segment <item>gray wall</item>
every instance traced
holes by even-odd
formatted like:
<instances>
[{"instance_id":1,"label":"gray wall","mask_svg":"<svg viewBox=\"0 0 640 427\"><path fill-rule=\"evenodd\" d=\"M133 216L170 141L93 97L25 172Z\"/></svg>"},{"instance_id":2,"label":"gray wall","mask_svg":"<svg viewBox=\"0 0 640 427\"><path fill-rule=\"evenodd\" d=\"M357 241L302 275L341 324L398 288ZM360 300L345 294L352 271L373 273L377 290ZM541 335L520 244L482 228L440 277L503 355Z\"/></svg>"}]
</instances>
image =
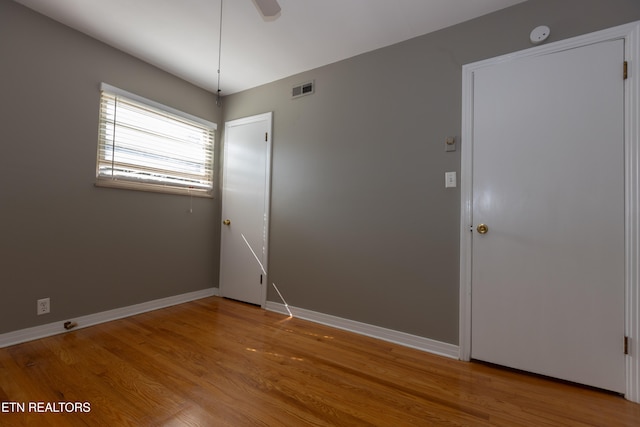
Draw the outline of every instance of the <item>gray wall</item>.
<instances>
[{"instance_id":1,"label":"gray wall","mask_svg":"<svg viewBox=\"0 0 640 427\"><path fill-rule=\"evenodd\" d=\"M464 64L531 47L528 33L542 23L551 27L551 42L640 19L640 2L636 0L530 0L522 4L453 27L224 98L224 121L274 110L274 138L270 262L270 282L275 282L289 305L415 334L444 342L458 344L459 236L460 189L444 189L444 171L460 171L460 151L446 154L443 143L448 135L459 137L461 125L461 68ZM315 78L316 94L294 100L287 98L291 86ZM270 288L267 300L281 302L277 294Z\"/></svg>"},{"instance_id":2,"label":"gray wall","mask_svg":"<svg viewBox=\"0 0 640 427\"><path fill-rule=\"evenodd\" d=\"M270 274L289 304L451 343L458 343L458 256L459 190L444 188L444 171L459 171L460 152L444 153L444 138L460 133L461 65L529 47L528 36L532 28L543 23L551 27L553 41L640 19L640 3L636 0L530 0L522 4L451 28L224 98L224 121L274 110L274 140ZM216 286L218 282L220 199L193 199L194 214L188 214L188 197L94 187L99 85L102 81L224 125L213 95L7 0L0 1L0 333ZM317 94L292 101L287 96L292 85L315 78ZM51 297L52 314L35 316L35 299ZM268 300L280 301L270 288Z\"/></svg>"},{"instance_id":3,"label":"gray wall","mask_svg":"<svg viewBox=\"0 0 640 427\"><path fill-rule=\"evenodd\" d=\"M188 197L94 187L98 120L99 84L104 82L221 124L220 112L212 94L33 12L9 0L0 0L0 333L217 286L219 250L219 199L193 198L193 214L188 213L190 202ZM36 316L36 299L51 297L51 315Z\"/></svg>"}]
</instances>

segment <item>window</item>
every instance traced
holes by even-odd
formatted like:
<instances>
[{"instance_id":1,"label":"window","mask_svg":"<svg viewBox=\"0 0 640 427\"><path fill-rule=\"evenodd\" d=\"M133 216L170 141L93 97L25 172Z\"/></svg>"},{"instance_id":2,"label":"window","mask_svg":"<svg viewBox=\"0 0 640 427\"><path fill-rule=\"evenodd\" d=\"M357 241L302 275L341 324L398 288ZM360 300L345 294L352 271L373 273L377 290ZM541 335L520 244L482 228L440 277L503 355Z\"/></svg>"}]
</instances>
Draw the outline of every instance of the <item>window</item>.
<instances>
[{"instance_id":1,"label":"window","mask_svg":"<svg viewBox=\"0 0 640 427\"><path fill-rule=\"evenodd\" d=\"M97 179L96 185L152 191L198 195L211 197L213 190L213 163L215 124L145 99L103 83L101 89L98 150L96 171Z\"/></svg>"}]
</instances>

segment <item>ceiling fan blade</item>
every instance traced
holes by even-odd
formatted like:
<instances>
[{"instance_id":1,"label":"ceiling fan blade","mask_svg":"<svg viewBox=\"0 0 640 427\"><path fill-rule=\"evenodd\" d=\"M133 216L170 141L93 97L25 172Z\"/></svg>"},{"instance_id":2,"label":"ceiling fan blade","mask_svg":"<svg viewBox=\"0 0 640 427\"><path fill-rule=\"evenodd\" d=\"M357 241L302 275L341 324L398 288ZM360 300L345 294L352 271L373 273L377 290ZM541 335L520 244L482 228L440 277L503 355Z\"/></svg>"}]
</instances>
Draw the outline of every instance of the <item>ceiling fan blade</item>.
<instances>
[{"instance_id":1,"label":"ceiling fan blade","mask_svg":"<svg viewBox=\"0 0 640 427\"><path fill-rule=\"evenodd\" d=\"M280 6L276 0L253 0L256 5L264 17L273 17L279 14L281 10Z\"/></svg>"}]
</instances>

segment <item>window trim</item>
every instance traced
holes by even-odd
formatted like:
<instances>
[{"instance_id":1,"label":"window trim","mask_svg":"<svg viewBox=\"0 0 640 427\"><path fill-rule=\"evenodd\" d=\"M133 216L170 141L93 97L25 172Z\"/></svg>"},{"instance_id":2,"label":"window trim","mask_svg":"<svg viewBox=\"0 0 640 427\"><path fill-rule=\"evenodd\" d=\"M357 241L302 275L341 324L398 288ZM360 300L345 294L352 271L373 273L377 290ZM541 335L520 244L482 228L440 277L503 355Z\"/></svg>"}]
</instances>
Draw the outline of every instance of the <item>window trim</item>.
<instances>
[{"instance_id":1,"label":"window trim","mask_svg":"<svg viewBox=\"0 0 640 427\"><path fill-rule=\"evenodd\" d=\"M192 189L185 187L173 186L169 184L156 183L147 183L125 180L121 180L99 176L100 156L100 147L102 143L98 135L96 163L96 177L95 186L100 187L115 188L149 192L155 192L169 194L188 195L198 197L213 198L213 194L215 190L215 162L211 165L213 186L210 190L204 191L200 189ZM106 92L112 95L119 96L162 112L167 113L210 128L216 133L214 137L214 147L211 147L215 154L215 138L217 137L217 124L201 118L127 91L102 82L100 86L100 103L102 103L102 92Z\"/></svg>"}]
</instances>

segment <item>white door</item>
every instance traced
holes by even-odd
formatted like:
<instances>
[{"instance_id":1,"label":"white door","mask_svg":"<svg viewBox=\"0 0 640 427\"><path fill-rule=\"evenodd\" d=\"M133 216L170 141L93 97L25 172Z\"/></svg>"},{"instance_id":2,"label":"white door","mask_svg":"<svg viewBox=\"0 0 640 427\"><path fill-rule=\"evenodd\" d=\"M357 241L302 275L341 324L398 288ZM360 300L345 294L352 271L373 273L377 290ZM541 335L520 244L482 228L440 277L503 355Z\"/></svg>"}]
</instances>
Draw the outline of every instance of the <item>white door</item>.
<instances>
[{"instance_id":1,"label":"white door","mask_svg":"<svg viewBox=\"0 0 640 427\"><path fill-rule=\"evenodd\" d=\"M236 120L225 123L225 135L223 169L221 251L220 282L221 296L263 306L266 298L267 270L268 224L269 204L272 112Z\"/></svg>"},{"instance_id":2,"label":"white door","mask_svg":"<svg viewBox=\"0 0 640 427\"><path fill-rule=\"evenodd\" d=\"M625 219L624 192L624 84L622 77L624 40L613 40L540 56L516 59L479 69L473 75L473 208L471 287L471 358L619 392L625 393L624 318ZM479 223L488 226L486 234L478 234Z\"/></svg>"}]
</instances>

